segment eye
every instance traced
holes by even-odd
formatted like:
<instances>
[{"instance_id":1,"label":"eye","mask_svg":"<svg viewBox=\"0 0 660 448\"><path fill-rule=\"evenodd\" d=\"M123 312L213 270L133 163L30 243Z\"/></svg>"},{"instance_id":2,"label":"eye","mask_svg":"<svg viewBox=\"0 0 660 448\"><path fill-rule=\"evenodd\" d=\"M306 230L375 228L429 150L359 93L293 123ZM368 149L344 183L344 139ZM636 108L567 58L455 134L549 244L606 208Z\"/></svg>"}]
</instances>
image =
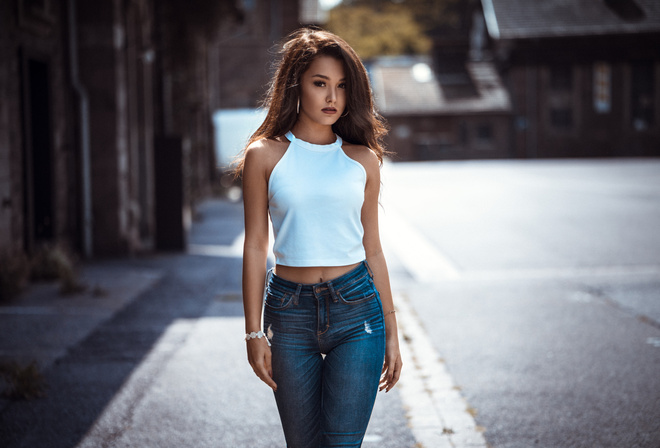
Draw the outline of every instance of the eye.
<instances>
[{"instance_id":1,"label":"eye","mask_svg":"<svg viewBox=\"0 0 660 448\"><path fill-rule=\"evenodd\" d=\"M318 87L325 87L325 82L323 81L314 81L314 85Z\"/></svg>"},{"instance_id":2,"label":"eye","mask_svg":"<svg viewBox=\"0 0 660 448\"><path fill-rule=\"evenodd\" d=\"M346 83L341 83L337 86L341 89L346 89Z\"/></svg>"}]
</instances>

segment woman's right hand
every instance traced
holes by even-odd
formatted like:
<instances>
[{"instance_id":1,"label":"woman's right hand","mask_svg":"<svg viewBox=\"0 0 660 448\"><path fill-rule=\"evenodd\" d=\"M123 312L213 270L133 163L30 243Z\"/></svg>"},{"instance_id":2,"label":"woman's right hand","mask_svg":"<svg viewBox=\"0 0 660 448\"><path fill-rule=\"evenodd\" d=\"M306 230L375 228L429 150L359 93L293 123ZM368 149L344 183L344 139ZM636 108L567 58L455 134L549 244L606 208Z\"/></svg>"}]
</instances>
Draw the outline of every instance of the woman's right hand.
<instances>
[{"instance_id":1,"label":"woman's right hand","mask_svg":"<svg viewBox=\"0 0 660 448\"><path fill-rule=\"evenodd\" d=\"M272 360L271 350L265 337L260 338L255 338L247 340L247 348L248 360L255 374L265 383L275 391L277 390L277 386L271 377L273 376L271 358Z\"/></svg>"}]
</instances>

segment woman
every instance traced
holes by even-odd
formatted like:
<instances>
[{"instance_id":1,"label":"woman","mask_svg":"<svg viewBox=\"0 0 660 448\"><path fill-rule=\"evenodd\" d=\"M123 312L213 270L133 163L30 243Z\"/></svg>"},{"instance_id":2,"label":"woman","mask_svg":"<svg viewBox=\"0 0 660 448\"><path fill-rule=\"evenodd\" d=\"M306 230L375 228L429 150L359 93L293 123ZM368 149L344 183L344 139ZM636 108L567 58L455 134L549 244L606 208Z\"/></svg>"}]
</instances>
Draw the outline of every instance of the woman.
<instances>
[{"instance_id":1,"label":"woman","mask_svg":"<svg viewBox=\"0 0 660 448\"><path fill-rule=\"evenodd\" d=\"M243 268L243 291L248 359L256 375L273 389L288 447L361 446L378 389L388 391L398 382L402 365L398 342L397 327L387 268L380 242L378 226L378 203L383 149L379 142L386 130L374 108L367 72L352 48L339 37L323 30L307 28L293 33L283 47L282 55L266 100L267 118L251 138L236 170L243 176L245 221L245 238ZM269 212L274 227L276 264L274 272L267 270Z\"/></svg>"}]
</instances>

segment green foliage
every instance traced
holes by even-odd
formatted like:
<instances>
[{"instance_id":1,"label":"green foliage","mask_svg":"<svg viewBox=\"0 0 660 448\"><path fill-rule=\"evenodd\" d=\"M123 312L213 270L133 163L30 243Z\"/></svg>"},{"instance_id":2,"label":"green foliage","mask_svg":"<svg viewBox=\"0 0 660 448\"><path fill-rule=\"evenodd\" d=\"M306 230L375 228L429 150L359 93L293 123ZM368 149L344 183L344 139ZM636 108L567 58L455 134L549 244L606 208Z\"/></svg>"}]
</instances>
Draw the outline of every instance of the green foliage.
<instances>
[{"instance_id":1,"label":"green foliage","mask_svg":"<svg viewBox=\"0 0 660 448\"><path fill-rule=\"evenodd\" d=\"M360 6L367 7L375 11L381 11L393 5L405 9L413 15L414 19L420 27L423 33L428 34L459 29L465 20L470 18L463 15L470 10L470 7L477 4L479 0L344 0L342 7L355 7Z\"/></svg>"},{"instance_id":2,"label":"green foliage","mask_svg":"<svg viewBox=\"0 0 660 448\"><path fill-rule=\"evenodd\" d=\"M361 58L366 59L383 55L420 54L426 54L431 48L431 40L425 35L421 26L415 19L411 11L403 5L390 4L377 11L367 6L340 6L330 11L327 28L343 38L353 47Z\"/></svg>"},{"instance_id":3,"label":"green foliage","mask_svg":"<svg viewBox=\"0 0 660 448\"><path fill-rule=\"evenodd\" d=\"M31 276L33 280L44 280L48 281L55 280L60 280L60 292L63 294L71 294L83 291L86 288L79 282L72 255L62 248L58 246L53 246L45 245L36 252L32 260L31 267Z\"/></svg>"},{"instance_id":4,"label":"green foliage","mask_svg":"<svg viewBox=\"0 0 660 448\"><path fill-rule=\"evenodd\" d=\"M12 361L0 364L0 375L4 380L8 387L3 391L3 395L13 399L22 399L27 400L43 396L46 388L46 384L43 376L36 362L34 361L24 366Z\"/></svg>"}]
</instances>

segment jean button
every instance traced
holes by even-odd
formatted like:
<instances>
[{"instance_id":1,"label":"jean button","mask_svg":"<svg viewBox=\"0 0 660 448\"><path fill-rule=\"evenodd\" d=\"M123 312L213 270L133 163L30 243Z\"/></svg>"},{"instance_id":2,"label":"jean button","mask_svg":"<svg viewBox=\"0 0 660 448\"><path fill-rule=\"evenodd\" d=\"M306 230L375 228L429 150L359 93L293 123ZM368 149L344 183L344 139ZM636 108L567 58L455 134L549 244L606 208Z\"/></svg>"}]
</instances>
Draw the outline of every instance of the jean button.
<instances>
[{"instance_id":1,"label":"jean button","mask_svg":"<svg viewBox=\"0 0 660 448\"><path fill-rule=\"evenodd\" d=\"M318 295L321 291L321 288L319 287L315 287L315 291Z\"/></svg>"}]
</instances>

